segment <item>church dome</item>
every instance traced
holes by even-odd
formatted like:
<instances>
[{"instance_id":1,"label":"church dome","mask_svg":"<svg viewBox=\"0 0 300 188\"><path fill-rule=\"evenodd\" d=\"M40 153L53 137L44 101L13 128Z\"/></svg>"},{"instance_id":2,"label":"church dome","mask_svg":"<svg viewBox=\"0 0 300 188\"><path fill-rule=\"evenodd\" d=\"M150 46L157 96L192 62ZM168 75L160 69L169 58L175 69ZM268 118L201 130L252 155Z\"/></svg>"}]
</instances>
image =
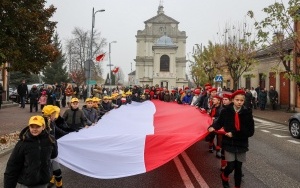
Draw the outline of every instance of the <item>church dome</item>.
<instances>
[{"instance_id":1,"label":"church dome","mask_svg":"<svg viewBox=\"0 0 300 188\"><path fill-rule=\"evenodd\" d=\"M174 43L173 43L171 38L165 35L161 37L157 40L156 45L163 46L174 46Z\"/></svg>"}]
</instances>

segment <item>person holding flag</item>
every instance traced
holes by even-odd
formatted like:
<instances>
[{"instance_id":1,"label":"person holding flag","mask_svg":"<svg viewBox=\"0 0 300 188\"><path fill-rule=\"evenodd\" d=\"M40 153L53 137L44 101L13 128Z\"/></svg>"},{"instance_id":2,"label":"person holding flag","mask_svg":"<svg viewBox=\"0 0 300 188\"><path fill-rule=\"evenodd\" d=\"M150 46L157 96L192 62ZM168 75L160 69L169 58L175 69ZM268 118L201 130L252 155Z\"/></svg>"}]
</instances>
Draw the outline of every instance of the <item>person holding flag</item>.
<instances>
[{"instance_id":1,"label":"person holding flag","mask_svg":"<svg viewBox=\"0 0 300 188\"><path fill-rule=\"evenodd\" d=\"M233 103L228 105L228 107L223 109L219 117L208 129L209 133L220 129L223 127L225 132L225 136L223 137L222 144L225 154L225 158L227 161L227 165L224 170L221 174L221 178L222 182L224 188L229 188L229 180L228 176L234 171L235 188L239 188L241 184L242 172L242 165L246 160L246 153L249 149L248 150L249 145L248 138L254 135L254 121L252 113L252 109L244 107L243 105L245 101L245 91L241 90L236 90L232 95Z\"/></svg>"}]
</instances>

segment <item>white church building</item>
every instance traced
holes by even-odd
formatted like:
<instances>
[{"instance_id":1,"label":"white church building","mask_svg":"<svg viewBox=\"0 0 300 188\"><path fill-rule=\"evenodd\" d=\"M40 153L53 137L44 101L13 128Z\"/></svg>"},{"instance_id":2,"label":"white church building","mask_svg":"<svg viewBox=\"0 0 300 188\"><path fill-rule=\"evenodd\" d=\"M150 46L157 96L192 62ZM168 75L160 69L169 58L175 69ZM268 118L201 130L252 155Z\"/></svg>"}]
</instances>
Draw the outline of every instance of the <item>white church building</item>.
<instances>
[{"instance_id":1,"label":"white church building","mask_svg":"<svg viewBox=\"0 0 300 188\"><path fill-rule=\"evenodd\" d=\"M179 22L172 18L164 14L162 3L158 7L157 15L144 22L145 26L144 30L138 30L136 35L137 49L135 61L136 62L135 83L137 85L143 86L147 85L152 86L159 85L159 87L166 87L167 89L171 89L175 87L183 87L188 85L188 82L186 74L186 41L187 37L185 31L180 31L178 28Z\"/></svg>"}]
</instances>

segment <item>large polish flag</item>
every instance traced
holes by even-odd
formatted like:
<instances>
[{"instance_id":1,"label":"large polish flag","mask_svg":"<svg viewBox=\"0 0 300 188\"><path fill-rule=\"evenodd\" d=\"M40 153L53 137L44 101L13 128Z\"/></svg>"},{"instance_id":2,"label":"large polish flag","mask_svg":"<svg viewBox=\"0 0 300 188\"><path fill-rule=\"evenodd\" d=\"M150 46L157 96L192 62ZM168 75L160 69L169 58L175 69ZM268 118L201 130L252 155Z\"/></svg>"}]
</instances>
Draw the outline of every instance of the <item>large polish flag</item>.
<instances>
[{"instance_id":1,"label":"large polish flag","mask_svg":"<svg viewBox=\"0 0 300 188\"><path fill-rule=\"evenodd\" d=\"M58 161L65 166L77 172L87 176L103 179L119 178L147 172L152 170L166 163L174 158L194 143L204 138L207 134L207 127L211 124L212 120L207 114L203 114L194 107L187 105L179 105L175 103L168 103L154 100L141 103L135 103L124 105L117 109L111 111L107 114L94 126L71 133L63 137L58 140Z\"/></svg>"}]
</instances>

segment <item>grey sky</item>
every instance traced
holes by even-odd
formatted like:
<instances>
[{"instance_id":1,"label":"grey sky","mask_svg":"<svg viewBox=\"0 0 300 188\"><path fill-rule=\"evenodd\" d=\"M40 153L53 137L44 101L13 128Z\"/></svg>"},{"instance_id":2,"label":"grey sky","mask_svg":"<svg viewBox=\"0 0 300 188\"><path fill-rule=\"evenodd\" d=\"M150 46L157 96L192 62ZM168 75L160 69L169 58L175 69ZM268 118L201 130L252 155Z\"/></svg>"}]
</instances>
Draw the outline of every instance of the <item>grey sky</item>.
<instances>
[{"instance_id":1,"label":"grey sky","mask_svg":"<svg viewBox=\"0 0 300 188\"><path fill-rule=\"evenodd\" d=\"M105 12L100 12L96 14L95 25L95 29L101 32L102 37L106 38L108 42L117 41L117 43L113 43L111 47L111 59L113 64L122 68L127 80L127 75L131 70L131 61L132 63L132 70L135 70L135 64L134 59L136 55L136 38L137 30L143 30L145 21L157 15L157 9L161 0L68 0L47 0L47 5L53 4L58 9L51 20L58 21L57 30L63 45L65 40L72 37L71 31L77 26L85 30L91 30L92 14L92 7L96 10L105 9ZM245 21L245 16L248 10L253 10L257 18L260 20L265 17L261 10L265 7L275 2L275 0L163 0L164 11L166 15L171 17L180 22L179 26L179 30L186 31L187 36L186 53L192 52L194 44L202 44L206 45L209 40L215 41L217 38L217 32L222 31L226 23L235 23ZM106 57L105 61L101 62L104 70L104 77L109 71L108 60ZM108 53L108 46L103 50ZM289 0L283 0L285 3Z\"/></svg>"}]
</instances>

